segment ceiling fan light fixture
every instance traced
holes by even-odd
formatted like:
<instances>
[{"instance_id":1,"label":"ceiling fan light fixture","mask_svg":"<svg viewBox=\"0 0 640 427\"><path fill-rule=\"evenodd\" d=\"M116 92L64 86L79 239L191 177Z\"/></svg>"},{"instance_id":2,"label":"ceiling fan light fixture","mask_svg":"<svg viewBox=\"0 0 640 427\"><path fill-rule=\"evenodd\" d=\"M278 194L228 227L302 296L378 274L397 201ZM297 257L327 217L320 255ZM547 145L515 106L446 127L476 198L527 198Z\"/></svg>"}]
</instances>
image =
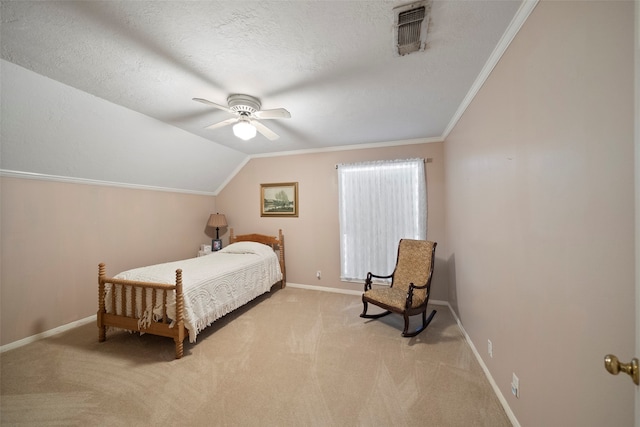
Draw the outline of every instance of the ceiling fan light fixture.
<instances>
[{"instance_id":1,"label":"ceiling fan light fixture","mask_svg":"<svg viewBox=\"0 0 640 427\"><path fill-rule=\"evenodd\" d=\"M246 141L251 139L256 136L256 128L247 120L240 119L233 127L233 132L235 136L241 139Z\"/></svg>"},{"instance_id":2,"label":"ceiling fan light fixture","mask_svg":"<svg viewBox=\"0 0 640 427\"><path fill-rule=\"evenodd\" d=\"M258 99L248 95L240 94L232 94L227 99L228 107L220 105L203 98L193 98L193 100L222 110L235 116L235 117L207 126L206 129L215 129L233 124L233 132L236 137L246 141L255 137L259 133L272 142L280 137L260 121L264 119L286 119L292 116L285 108L278 108L265 110L261 110L261 104Z\"/></svg>"}]
</instances>

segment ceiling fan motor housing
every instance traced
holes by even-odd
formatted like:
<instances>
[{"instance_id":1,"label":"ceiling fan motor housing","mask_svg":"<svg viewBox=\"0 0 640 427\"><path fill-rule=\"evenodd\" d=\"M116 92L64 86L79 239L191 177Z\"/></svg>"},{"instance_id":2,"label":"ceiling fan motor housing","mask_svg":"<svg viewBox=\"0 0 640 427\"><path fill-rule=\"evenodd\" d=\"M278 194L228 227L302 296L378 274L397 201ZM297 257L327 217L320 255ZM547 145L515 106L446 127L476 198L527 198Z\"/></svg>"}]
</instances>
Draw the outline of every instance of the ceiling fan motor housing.
<instances>
[{"instance_id":1,"label":"ceiling fan motor housing","mask_svg":"<svg viewBox=\"0 0 640 427\"><path fill-rule=\"evenodd\" d=\"M248 95L240 94L231 94L227 99L228 105L231 110L241 113L253 114L257 111L260 111L261 105L260 101L258 99Z\"/></svg>"}]
</instances>

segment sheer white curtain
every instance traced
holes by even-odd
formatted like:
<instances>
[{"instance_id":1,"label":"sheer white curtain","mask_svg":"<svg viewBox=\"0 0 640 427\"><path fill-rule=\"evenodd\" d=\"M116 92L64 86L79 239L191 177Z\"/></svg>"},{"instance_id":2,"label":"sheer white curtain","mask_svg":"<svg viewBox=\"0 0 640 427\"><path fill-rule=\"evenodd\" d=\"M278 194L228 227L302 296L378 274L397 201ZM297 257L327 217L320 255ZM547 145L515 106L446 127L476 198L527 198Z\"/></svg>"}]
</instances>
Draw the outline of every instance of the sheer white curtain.
<instances>
[{"instance_id":1,"label":"sheer white curtain","mask_svg":"<svg viewBox=\"0 0 640 427\"><path fill-rule=\"evenodd\" d=\"M383 275L391 274L395 266L398 243L401 238L426 239L427 213L426 181L424 159L411 159L407 160L379 161L352 164L338 165L339 207L341 264L341 280L364 280L368 271Z\"/></svg>"}]
</instances>

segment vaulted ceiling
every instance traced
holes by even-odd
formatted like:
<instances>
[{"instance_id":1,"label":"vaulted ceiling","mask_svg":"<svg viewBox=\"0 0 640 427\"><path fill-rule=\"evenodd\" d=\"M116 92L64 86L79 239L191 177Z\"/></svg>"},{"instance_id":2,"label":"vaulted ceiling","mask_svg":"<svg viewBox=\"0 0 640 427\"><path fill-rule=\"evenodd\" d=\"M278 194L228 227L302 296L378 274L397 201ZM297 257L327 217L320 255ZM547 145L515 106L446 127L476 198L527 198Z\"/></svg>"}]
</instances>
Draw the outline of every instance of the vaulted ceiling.
<instances>
[{"instance_id":1,"label":"vaulted ceiling","mask_svg":"<svg viewBox=\"0 0 640 427\"><path fill-rule=\"evenodd\" d=\"M320 150L335 147L443 137L520 7L521 1L429 1L428 31L425 50L400 57L394 49L394 7L407 3L400 1L3 1L1 11L2 24L0 36L2 59L63 84L177 128L210 144L193 155L224 159L233 151L231 163L237 164L246 156L302 150ZM191 99L200 97L225 106L229 94L249 94L261 100L262 109L287 108L292 118L261 121L280 137L272 142L260 134L247 142L234 137L231 126L206 130L207 126L233 117L229 112ZM38 147L25 147L10 137L3 141L3 170L27 167L10 163L26 148L33 157ZM199 184L192 189L213 191L223 178L216 177L206 190ZM166 147L168 157L186 148L177 141L174 147ZM46 173L69 170L71 166L62 164ZM53 162L78 161L61 155ZM3 104L3 117L13 107ZM139 183L166 185L148 180ZM205 163L192 166L207 168Z\"/></svg>"}]
</instances>

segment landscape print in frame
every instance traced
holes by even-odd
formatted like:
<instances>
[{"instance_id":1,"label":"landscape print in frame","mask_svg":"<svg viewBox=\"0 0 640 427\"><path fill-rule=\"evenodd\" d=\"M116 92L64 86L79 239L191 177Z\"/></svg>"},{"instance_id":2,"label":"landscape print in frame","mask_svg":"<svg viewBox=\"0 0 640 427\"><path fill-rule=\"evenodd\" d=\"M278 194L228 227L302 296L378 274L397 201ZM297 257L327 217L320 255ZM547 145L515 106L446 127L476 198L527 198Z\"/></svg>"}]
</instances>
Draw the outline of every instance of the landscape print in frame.
<instances>
[{"instance_id":1,"label":"landscape print in frame","mask_svg":"<svg viewBox=\"0 0 640 427\"><path fill-rule=\"evenodd\" d=\"M261 216L266 217L274 216L281 217L298 217L298 182L290 182L288 183L276 183L260 184L261 188L260 202Z\"/></svg>"}]
</instances>

